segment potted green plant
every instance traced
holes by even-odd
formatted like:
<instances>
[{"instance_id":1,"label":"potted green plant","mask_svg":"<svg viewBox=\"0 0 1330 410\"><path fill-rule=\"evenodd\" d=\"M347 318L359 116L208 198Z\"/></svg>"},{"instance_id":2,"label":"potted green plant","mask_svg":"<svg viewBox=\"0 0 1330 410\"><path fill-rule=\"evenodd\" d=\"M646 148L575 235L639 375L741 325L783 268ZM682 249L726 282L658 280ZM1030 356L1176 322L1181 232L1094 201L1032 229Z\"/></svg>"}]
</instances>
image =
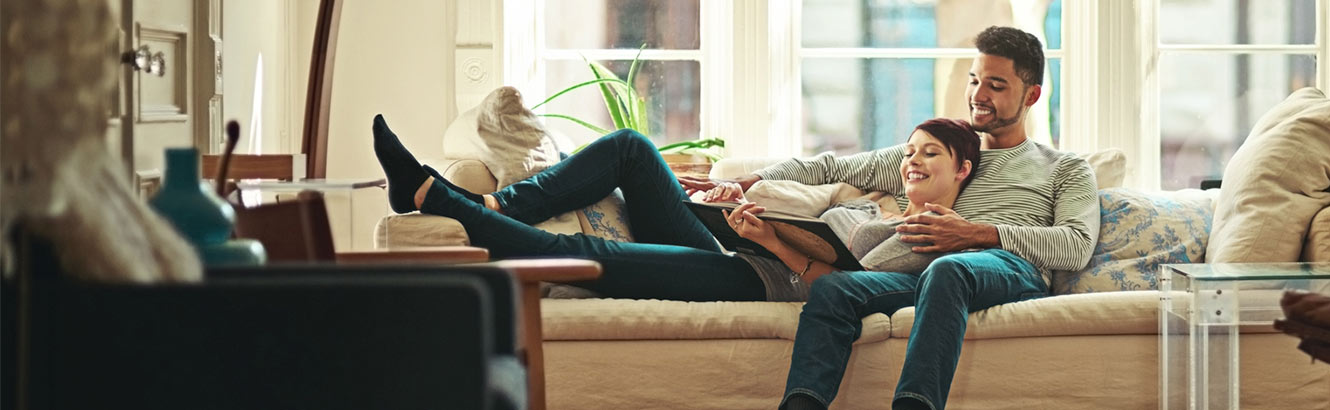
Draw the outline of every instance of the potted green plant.
<instances>
[{"instance_id":1,"label":"potted green plant","mask_svg":"<svg viewBox=\"0 0 1330 410\"><path fill-rule=\"evenodd\" d=\"M625 81L601 63L586 60L594 79L567 87L532 107L533 110L571 91L588 86L598 86L615 129L632 129L644 135L651 135L646 109L646 99L632 86L640 67L640 54L645 47L644 43L632 61ZM719 149L725 146L724 140L719 138L708 138L677 142L657 147L674 169L697 173L699 167L674 166L674 163L684 164L697 162L692 158L703 158L707 162L715 162L722 158ZM547 113L538 115L570 121L600 134L608 134L613 130L600 127L585 120L573 116L562 114ZM580 151L585 145L577 148L574 153Z\"/></svg>"}]
</instances>

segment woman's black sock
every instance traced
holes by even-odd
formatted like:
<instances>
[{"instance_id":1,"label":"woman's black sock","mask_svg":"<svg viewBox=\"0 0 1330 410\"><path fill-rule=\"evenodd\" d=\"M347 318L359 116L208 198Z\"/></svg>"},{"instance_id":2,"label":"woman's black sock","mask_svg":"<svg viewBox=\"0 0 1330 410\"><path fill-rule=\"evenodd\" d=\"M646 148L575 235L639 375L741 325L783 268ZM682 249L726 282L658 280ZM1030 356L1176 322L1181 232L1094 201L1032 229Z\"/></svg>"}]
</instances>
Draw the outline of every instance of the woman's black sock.
<instances>
[{"instance_id":1,"label":"woman's black sock","mask_svg":"<svg viewBox=\"0 0 1330 410\"><path fill-rule=\"evenodd\" d=\"M436 180L441 182L451 190L478 204L484 205L484 200L482 195L473 193L452 183L446 179L442 177L440 173L428 165L422 165L422 168L431 176Z\"/></svg>"},{"instance_id":2,"label":"woman's black sock","mask_svg":"<svg viewBox=\"0 0 1330 410\"><path fill-rule=\"evenodd\" d=\"M810 395L800 393L794 393L787 398L781 410L824 410L827 408Z\"/></svg>"},{"instance_id":3,"label":"woman's black sock","mask_svg":"<svg viewBox=\"0 0 1330 410\"><path fill-rule=\"evenodd\" d=\"M381 115L375 115L373 123L374 151L380 164L385 173L388 184L388 200L393 211L399 213L405 213L417 210L414 200L415 194L429 176L414 157L401 143L397 137L389 128Z\"/></svg>"}]
</instances>

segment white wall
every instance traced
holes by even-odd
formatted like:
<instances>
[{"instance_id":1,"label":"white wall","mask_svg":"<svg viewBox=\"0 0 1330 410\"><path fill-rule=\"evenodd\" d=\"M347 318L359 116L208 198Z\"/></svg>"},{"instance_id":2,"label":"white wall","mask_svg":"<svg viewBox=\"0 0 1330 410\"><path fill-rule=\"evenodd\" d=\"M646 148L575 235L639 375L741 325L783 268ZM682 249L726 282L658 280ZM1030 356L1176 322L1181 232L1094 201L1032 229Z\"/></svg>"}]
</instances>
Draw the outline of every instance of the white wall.
<instances>
[{"instance_id":1,"label":"white wall","mask_svg":"<svg viewBox=\"0 0 1330 410\"><path fill-rule=\"evenodd\" d=\"M327 177L332 179L349 178L382 177L382 172L373 153L371 127L373 115L381 113L406 146L419 157L440 157L442 136L446 127L456 115L453 92L453 47L455 27L455 4L433 0L397 0L386 2L366 0L350 0L343 6L333 82ZM371 195L360 193L354 198L355 212L352 222L355 234L352 239L354 248L372 248L374 224L388 211L383 191L374 190ZM336 221L348 212L337 208L336 198L329 197L330 217Z\"/></svg>"},{"instance_id":2,"label":"white wall","mask_svg":"<svg viewBox=\"0 0 1330 410\"><path fill-rule=\"evenodd\" d=\"M287 123L288 118L300 119L303 105L292 105L287 98L288 90L303 89L305 76L293 80L288 74L292 58L288 45L288 1L254 0L226 0L223 4L222 33L223 43L223 120L238 120L242 131L236 152L241 153L276 153L287 152L293 138L299 148L299 128L291 129ZM250 128L254 99L256 65L259 55L263 57L262 126L260 130L262 143L257 150L250 150Z\"/></svg>"},{"instance_id":3,"label":"white wall","mask_svg":"<svg viewBox=\"0 0 1330 410\"><path fill-rule=\"evenodd\" d=\"M342 9L333 78L327 178L332 179L370 179L384 176L373 154L370 128L374 114L382 113L407 147L421 157L440 157L442 132L456 115L452 61L457 8L453 1L419 0L347 0ZM319 0L224 0L223 22L224 118L240 120L243 132L238 152L246 152L256 58L262 52L264 63L263 153L299 153L310 52ZM343 191L325 193L338 249L367 249L373 247L373 227L389 211L383 190L367 189L349 195Z\"/></svg>"}]
</instances>

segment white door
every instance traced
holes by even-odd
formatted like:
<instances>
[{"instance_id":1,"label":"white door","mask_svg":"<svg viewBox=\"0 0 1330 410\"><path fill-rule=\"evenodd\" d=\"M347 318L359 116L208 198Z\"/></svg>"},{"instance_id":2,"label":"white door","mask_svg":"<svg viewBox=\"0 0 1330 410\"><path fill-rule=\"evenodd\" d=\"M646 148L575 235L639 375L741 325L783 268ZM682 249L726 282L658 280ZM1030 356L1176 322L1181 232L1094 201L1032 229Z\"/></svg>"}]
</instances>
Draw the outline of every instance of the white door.
<instances>
[{"instance_id":1,"label":"white door","mask_svg":"<svg viewBox=\"0 0 1330 410\"><path fill-rule=\"evenodd\" d=\"M140 193L150 193L159 182L164 166L164 149L174 147L195 147L205 154L221 139L220 110L221 105L220 84L220 0L109 0L120 28L122 55L116 108L111 114L109 137L129 166Z\"/></svg>"}]
</instances>

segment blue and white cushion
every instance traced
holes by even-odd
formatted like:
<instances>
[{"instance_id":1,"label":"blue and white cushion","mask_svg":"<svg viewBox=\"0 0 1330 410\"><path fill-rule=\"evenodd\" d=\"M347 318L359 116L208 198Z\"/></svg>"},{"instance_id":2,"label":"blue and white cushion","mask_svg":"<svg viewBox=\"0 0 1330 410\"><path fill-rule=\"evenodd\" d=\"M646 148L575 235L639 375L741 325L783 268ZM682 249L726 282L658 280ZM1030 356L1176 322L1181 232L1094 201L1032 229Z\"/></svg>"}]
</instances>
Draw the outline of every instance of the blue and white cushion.
<instances>
[{"instance_id":1,"label":"blue and white cushion","mask_svg":"<svg viewBox=\"0 0 1330 410\"><path fill-rule=\"evenodd\" d=\"M1072 272L1055 272L1053 280L1053 294L1083 293L1158 289L1157 276L1160 264L1203 262L1213 215L1213 200L1218 194L1217 190L1204 191L1192 190L1147 193L1123 188L1099 190L1101 213L1100 236L1088 266L1083 270Z\"/></svg>"}]
</instances>

